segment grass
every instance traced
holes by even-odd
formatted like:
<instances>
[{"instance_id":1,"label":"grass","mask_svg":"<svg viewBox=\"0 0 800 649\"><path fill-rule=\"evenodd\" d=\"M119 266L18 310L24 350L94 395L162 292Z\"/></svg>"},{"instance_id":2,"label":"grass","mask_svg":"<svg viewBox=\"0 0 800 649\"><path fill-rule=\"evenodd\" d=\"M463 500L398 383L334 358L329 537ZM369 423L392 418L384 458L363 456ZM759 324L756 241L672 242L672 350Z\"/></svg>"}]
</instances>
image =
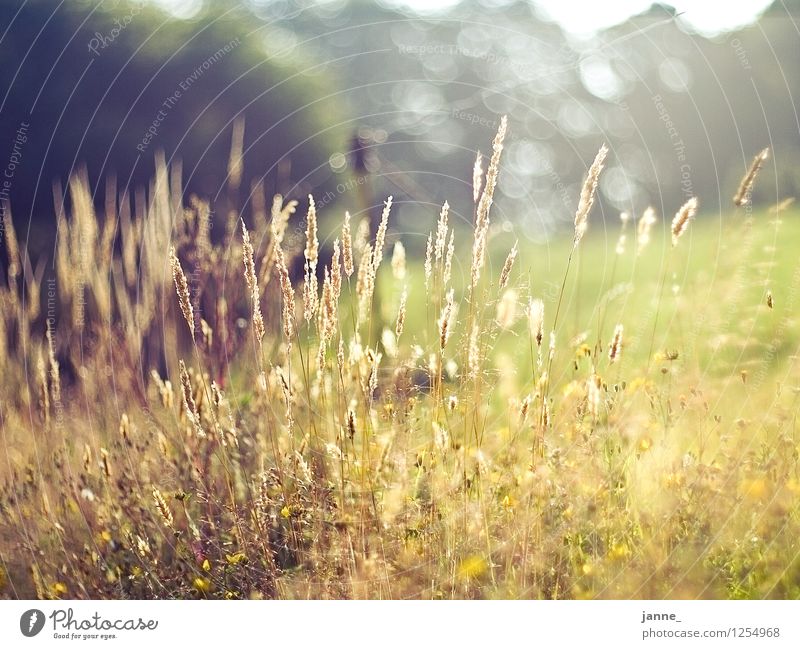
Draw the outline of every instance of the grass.
<instances>
[{"instance_id":1,"label":"grass","mask_svg":"<svg viewBox=\"0 0 800 649\"><path fill-rule=\"evenodd\" d=\"M54 285L32 271L7 219L0 362L7 387L0 405L3 442L0 500L0 593L7 597L76 598L789 598L800 597L800 480L796 415L800 385L796 294L800 273L794 243L800 239L800 212L742 208L718 216L702 213L673 247L669 218L660 216L648 245L637 255L635 223L627 223L625 250L618 250L620 222L595 210L577 248L572 237L535 247L519 236L518 253L502 290L498 278L517 236L490 228L492 180L476 196L475 232L452 232L446 216L431 219L430 261L405 259L395 245L388 206L374 242L353 222L354 273L348 275L349 234L333 252L318 249L314 211L300 227L294 204L276 200L271 211L215 209L194 198L184 205L179 179L162 164L145 204L111 190L106 220L94 214L85 177L70 182L70 214L60 214ZM541 338L526 308L539 298L545 306ZM498 138L487 177L501 169ZM409 295L401 327L396 322L403 291ZM296 279L289 268L302 255L304 273Z\"/></svg>"}]
</instances>

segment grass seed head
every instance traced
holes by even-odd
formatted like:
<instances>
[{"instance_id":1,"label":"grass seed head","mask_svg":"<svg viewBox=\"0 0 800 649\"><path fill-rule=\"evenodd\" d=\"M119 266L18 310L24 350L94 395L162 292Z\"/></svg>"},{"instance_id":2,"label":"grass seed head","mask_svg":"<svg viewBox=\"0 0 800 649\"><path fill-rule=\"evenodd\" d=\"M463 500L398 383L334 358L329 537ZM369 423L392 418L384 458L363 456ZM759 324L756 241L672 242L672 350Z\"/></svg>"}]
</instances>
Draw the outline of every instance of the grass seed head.
<instances>
[{"instance_id":1,"label":"grass seed head","mask_svg":"<svg viewBox=\"0 0 800 649\"><path fill-rule=\"evenodd\" d=\"M375 244L373 251L373 259L372 264L375 273L378 269L382 261L388 224L388 219L392 205L393 197L389 196L384 206L376 235Z\"/></svg>"},{"instance_id":2,"label":"grass seed head","mask_svg":"<svg viewBox=\"0 0 800 649\"><path fill-rule=\"evenodd\" d=\"M206 436L201 424L198 408L194 396L194 389L184 361L180 359L179 364L179 369L182 392L183 402L187 417L192 425L194 430L198 437L205 438Z\"/></svg>"},{"instance_id":3,"label":"grass seed head","mask_svg":"<svg viewBox=\"0 0 800 649\"><path fill-rule=\"evenodd\" d=\"M306 268L302 294L303 296L304 317L307 322L311 322L317 312L319 300L318 291L318 282L316 272L316 268L307 263Z\"/></svg>"},{"instance_id":4,"label":"grass seed head","mask_svg":"<svg viewBox=\"0 0 800 649\"><path fill-rule=\"evenodd\" d=\"M500 290L503 290L507 284L518 252L517 246L518 242L515 242L507 257L501 272L499 282L499 286Z\"/></svg>"},{"instance_id":5,"label":"grass seed head","mask_svg":"<svg viewBox=\"0 0 800 649\"><path fill-rule=\"evenodd\" d=\"M476 286L481 274L484 263L490 221L489 217L499 173L500 162L507 130L507 116L502 116L497 133L493 141L492 154L486 174L485 184L476 208L476 215L472 256L471 275L471 286Z\"/></svg>"},{"instance_id":6,"label":"grass seed head","mask_svg":"<svg viewBox=\"0 0 800 649\"><path fill-rule=\"evenodd\" d=\"M769 148L765 148L754 157L750 166L741 181L733 198L734 205L738 207L749 203L751 200L752 189L756 178L762 166L769 156Z\"/></svg>"},{"instance_id":7,"label":"grass seed head","mask_svg":"<svg viewBox=\"0 0 800 649\"><path fill-rule=\"evenodd\" d=\"M429 235L426 246L426 253L424 265L425 283L426 289L429 289L433 266L433 233L429 233Z\"/></svg>"},{"instance_id":8,"label":"grass seed head","mask_svg":"<svg viewBox=\"0 0 800 649\"><path fill-rule=\"evenodd\" d=\"M401 241L396 241L393 251L391 264L394 278L401 281L406 277L406 251Z\"/></svg>"},{"instance_id":9,"label":"grass seed head","mask_svg":"<svg viewBox=\"0 0 800 649\"><path fill-rule=\"evenodd\" d=\"M592 374L587 381L587 407L593 421L597 420L600 413L602 398L601 392L598 384L599 382L596 374Z\"/></svg>"},{"instance_id":10,"label":"grass seed head","mask_svg":"<svg viewBox=\"0 0 800 649\"><path fill-rule=\"evenodd\" d=\"M445 258L443 273L443 284L446 285L450 282L452 269L452 261L454 254L454 240L455 230L451 230L450 237Z\"/></svg>"},{"instance_id":11,"label":"grass seed head","mask_svg":"<svg viewBox=\"0 0 800 649\"><path fill-rule=\"evenodd\" d=\"M50 401L48 376L43 357L40 351L37 360L37 372L40 394L40 406L43 418L46 424L50 422Z\"/></svg>"},{"instance_id":12,"label":"grass seed head","mask_svg":"<svg viewBox=\"0 0 800 649\"><path fill-rule=\"evenodd\" d=\"M437 262L441 262L444 254L445 246L449 227L448 224L449 204L446 200L441 209L439 218L437 224L436 237L434 247L434 257Z\"/></svg>"},{"instance_id":13,"label":"grass seed head","mask_svg":"<svg viewBox=\"0 0 800 649\"><path fill-rule=\"evenodd\" d=\"M282 321L284 334L288 346L290 347L294 333L294 293L285 260L283 251L280 245L276 245L276 265L278 269L280 286L282 295Z\"/></svg>"},{"instance_id":14,"label":"grass seed head","mask_svg":"<svg viewBox=\"0 0 800 649\"><path fill-rule=\"evenodd\" d=\"M450 412L454 412L456 409L458 405L458 397L455 395L450 395L450 396L448 400L448 408Z\"/></svg>"},{"instance_id":15,"label":"grass seed head","mask_svg":"<svg viewBox=\"0 0 800 649\"><path fill-rule=\"evenodd\" d=\"M623 324L617 324L615 328L613 337L609 347L609 360L612 364L620 358L622 346L623 328Z\"/></svg>"},{"instance_id":16,"label":"grass seed head","mask_svg":"<svg viewBox=\"0 0 800 649\"><path fill-rule=\"evenodd\" d=\"M61 391L60 366L55 354L55 345L54 336L50 319L48 319L46 326L46 338L48 353L48 370L50 389L51 402L56 409L61 408Z\"/></svg>"},{"instance_id":17,"label":"grass seed head","mask_svg":"<svg viewBox=\"0 0 800 649\"><path fill-rule=\"evenodd\" d=\"M651 234L652 227L657 220L655 210L651 207L647 207L639 221L637 227L637 257L644 250L649 243Z\"/></svg>"},{"instance_id":18,"label":"grass seed head","mask_svg":"<svg viewBox=\"0 0 800 649\"><path fill-rule=\"evenodd\" d=\"M169 255L171 268L181 311L189 329L193 342L195 339L195 333L194 312L190 296L188 284L187 280L175 251L175 247L171 245Z\"/></svg>"},{"instance_id":19,"label":"grass seed head","mask_svg":"<svg viewBox=\"0 0 800 649\"><path fill-rule=\"evenodd\" d=\"M310 267L316 268L318 258L319 246L318 236L317 217L315 203L313 196L309 195L309 203L307 215L306 232L306 246L304 252L305 259Z\"/></svg>"},{"instance_id":20,"label":"grass seed head","mask_svg":"<svg viewBox=\"0 0 800 649\"><path fill-rule=\"evenodd\" d=\"M342 229L342 241L343 251L342 249L344 271L347 277L351 277L354 271L353 246L351 231L351 215L346 211L344 223Z\"/></svg>"},{"instance_id":21,"label":"grass seed head","mask_svg":"<svg viewBox=\"0 0 800 649\"><path fill-rule=\"evenodd\" d=\"M444 349L449 339L452 332L452 321L454 309L454 289L451 288L446 295L446 299L439 322L440 342L440 349Z\"/></svg>"},{"instance_id":22,"label":"grass seed head","mask_svg":"<svg viewBox=\"0 0 800 649\"><path fill-rule=\"evenodd\" d=\"M674 247L680 238L688 228L689 224L696 214L698 206L698 199L695 197L688 199L678 211L673 219L671 228L672 234L672 243Z\"/></svg>"},{"instance_id":23,"label":"grass seed head","mask_svg":"<svg viewBox=\"0 0 800 649\"><path fill-rule=\"evenodd\" d=\"M507 289L503 294L497 303L496 314L496 321L502 329L510 329L516 320L516 316L518 297L517 292L513 289Z\"/></svg>"},{"instance_id":24,"label":"grass seed head","mask_svg":"<svg viewBox=\"0 0 800 649\"><path fill-rule=\"evenodd\" d=\"M528 308L529 324L531 334L536 343L537 347L541 348L543 338L544 316L544 302L540 299L536 298L530 300Z\"/></svg>"},{"instance_id":25,"label":"grass seed head","mask_svg":"<svg viewBox=\"0 0 800 649\"><path fill-rule=\"evenodd\" d=\"M407 290L405 287L401 295L396 324L395 333L397 339L399 340L404 328L406 313Z\"/></svg>"},{"instance_id":26,"label":"grass seed head","mask_svg":"<svg viewBox=\"0 0 800 649\"><path fill-rule=\"evenodd\" d=\"M247 283L248 289L252 292L256 282L256 277L254 259L254 252L249 233L243 219L241 221L243 245L243 260L245 271L245 278Z\"/></svg>"},{"instance_id":27,"label":"grass seed head","mask_svg":"<svg viewBox=\"0 0 800 649\"><path fill-rule=\"evenodd\" d=\"M599 179L608 151L607 145L603 144L600 148L589 170L583 185L577 210L576 211L574 222L575 229L574 238L574 246L577 246L587 230L589 214L594 202Z\"/></svg>"},{"instance_id":28,"label":"grass seed head","mask_svg":"<svg viewBox=\"0 0 800 649\"><path fill-rule=\"evenodd\" d=\"M243 219L241 222L243 242L243 258L245 279L250 293L252 304L252 320L254 329L254 333L258 341L262 340L265 334L265 327L260 304L260 296L257 277L255 269L254 252L249 233ZM205 323L203 329L204 335L208 326L204 319L201 324Z\"/></svg>"},{"instance_id":29,"label":"grass seed head","mask_svg":"<svg viewBox=\"0 0 800 649\"><path fill-rule=\"evenodd\" d=\"M341 261L340 243L337 238L334 242L331 264L331 279L333 290L333 296L336 303L338 303L341 293L342 278L341 273Z\"/></svg>"},{"instance_id":30,"label":"grass seed head","mask_svg":"<svg viewBox=\"0 0 800 649\"><path fill-rule=\"evenodd\" d=\"M473 169L473 201L476 205L480 197L481 193L483 173L482 160L482 155L480 151L478 151L476 157Z\"/></svg>"},{"instance_id":31,"label":"grass seed head","mask_svg":"<svg viewBox=\"0 0 800 649\"><path fill-rule=\"evenodd\" d=\"M170 508L159 489L153 486L152 493L156 508L167 527L174 530L174 519Z\"/></svg>"}]
</instances>

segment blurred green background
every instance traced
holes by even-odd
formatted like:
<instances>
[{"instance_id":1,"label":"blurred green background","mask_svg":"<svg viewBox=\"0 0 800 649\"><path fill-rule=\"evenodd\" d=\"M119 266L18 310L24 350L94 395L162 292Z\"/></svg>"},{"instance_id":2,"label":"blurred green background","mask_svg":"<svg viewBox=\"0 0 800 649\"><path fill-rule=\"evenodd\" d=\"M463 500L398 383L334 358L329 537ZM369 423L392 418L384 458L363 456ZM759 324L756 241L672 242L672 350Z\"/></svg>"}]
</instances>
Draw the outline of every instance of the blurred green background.
<instances>
[{"instance_id":1,"label":"blurred green background","mask_svg":"<svg viewBox=\"0 0 800 649\"><path fill-rule=\"evenodd\" d=\"M597 219L615 223L620 210L639 215L649 203L668 218L691 193L700 196L703 214L727 212L737 183L756 151L768 145L774 151L757 184L753 202L773 204L797 193L800 176L800 124L794 98L800 89L800 1L738 3L695 2L683 13L663 4L611 15L599 3L466 0L459 3L407 5L356 0L316 2L298 1L131 2L75 0L0 0L0 162L18 229L30 224L28 246L45 250L53 230L53 181L64 183L72 171L85 165L102 204L104 179L113 173L120 188L147 187L160 149L170 161L182 160L186 191L215 200L224 192L234 120L244 116L244 176L238 203L246 212L251 185L262 178L267 189L301 199L314 192L323 216L340 220L344 210L374 216L386 194L395 195L395 229L426 234L441 202L448 199L458 220L471 222L471 169L477 149L488 151L500 114L508 113L510 129L494 215L494 224L538 245L571 223L582 177L602 141L610 143L611 155L601 185ZM408 240L412 254L423 247L423 236Z\"/></svg>"}]
</instances>

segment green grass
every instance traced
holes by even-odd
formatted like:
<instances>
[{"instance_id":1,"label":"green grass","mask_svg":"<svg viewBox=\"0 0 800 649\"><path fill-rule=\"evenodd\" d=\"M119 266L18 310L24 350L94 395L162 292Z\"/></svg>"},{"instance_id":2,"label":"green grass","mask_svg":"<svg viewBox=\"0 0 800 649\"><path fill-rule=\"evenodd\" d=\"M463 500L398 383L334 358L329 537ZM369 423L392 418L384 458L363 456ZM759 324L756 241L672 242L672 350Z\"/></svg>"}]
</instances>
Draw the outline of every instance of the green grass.
<instances>
[{"instance_id":1,"label":"green grass","mask_svg":"<svg viewBox=\"0 0 800 649\"><path fill-rule=\"evenodd\" d=\"M796 246L800 239L800 211L793 210L780 213L757 212L748 219L741 211L717 216L701 214L673 250L669 234L669 223L661 220L655 225L650 244L636 255L635 227L627 226L624 254L615 254L620 232L619 223L594 223L576 252L566 284L558 333L559 344L585 334L591 347L599 334L604 346L608 344L618 321L625 324L625 369L646 367L649 352L679 352L673 365L696 375L738 379L742 370L763 380L780 380L800 341L800 330L794 326L800 275ZM508 285L520 295L518 315L523 316L524 298L527 294L544 299L547 317L552 318L572 239L564 235L545 245L529 244L512 233L498 236L492 241L492 263L496 277L514 240L519 240L520 251L515 270L516 281ZM522 325L495 341L498 349L514 354L529 344ZM433 316L419 309L408 314L409 330L418 333L419 342L424 345L433 330L423 324ZM399 294L398 285L387 279L384 286L383 314L390 322ZM409 299L425 294L421 262L412 264ZM454 268L454 284L463 291L469 279L469 267ZM774 309L767 308L767 291L772 293ZM490 308L497 296L495 291L487 302ZM662 278L665 286L658 299Z\"/></svg>"},{"instance_id":2,"label":"green grass","mask_svg":"<svg viewBox=\"0 0 800 649\"><path fill-rule=\"evenodd\" d=\"M197 255L209 255L190 288L214 334L192 344L171 283L145 264L132 269L145 288L145 299L120 282L113 287L114 300L164 305L163 318L140 333L130 310L115 308L104 318L102 281L88 282L84 331L59 320L52 352L36 333L40 324L19 310L9 311L7 332L32 331L33 347L12 346L4 360L7 376L25 386L2 411L6 451L0 506L0 594L11 597L207 597L530 598L800 597L800 445L796 428L800 382L798 307L800 212L701 214L674 249L667 220L657 223L650 244L639 255L630 223L625 251L618 255L619 222L604 224L596 213L567 273L551 363L547 346L573 240L559 236L547 245L533 245L511 232L490 239L491 258L469 304L471 232L457 231L452 280L445 288L440 263L427 290L421 260L410 258L405 279L394 278L386 252L377 286L381 298L357 320L356 276L343 286L335 335L317 365L321 322L301 319L301 284L296 282L297 335L286 345L276 278L259 293L267 331L263 341L251 336L251 300L243 276L241 236L234 222L222 243L203 249L192 213L177 223L176 249L187 270ZM524 306L537 297L545 303L544 344L540 351L533 342ZM452 286L457 309L449 341L442 350L438 325L443 297ZM60 265L59 300L73 305L77 261ZM498 277L509 248L519 238L519 254L505 291L498 290ZM400 296L409 287L406 326L398 344L391 343ZM176 368L180 359L189 369L187 382L198 412L189 415ZM616 324L624 325L622 355L612 364L606 351ZM468 372L470 316L478 326L478 368ZM501 326L496 317L499 302L517 312ZM149 374L161 353L166 360L157 380ZM17 305L17 286L12 284L1 297ZM251 239L268 241L265 222ZM64 228L91 223L89 213ZM220 381L222 392L209 393L210 380ZM93 242L95 258L103 259L100 239Z\"/></svg>"}]
</instances>

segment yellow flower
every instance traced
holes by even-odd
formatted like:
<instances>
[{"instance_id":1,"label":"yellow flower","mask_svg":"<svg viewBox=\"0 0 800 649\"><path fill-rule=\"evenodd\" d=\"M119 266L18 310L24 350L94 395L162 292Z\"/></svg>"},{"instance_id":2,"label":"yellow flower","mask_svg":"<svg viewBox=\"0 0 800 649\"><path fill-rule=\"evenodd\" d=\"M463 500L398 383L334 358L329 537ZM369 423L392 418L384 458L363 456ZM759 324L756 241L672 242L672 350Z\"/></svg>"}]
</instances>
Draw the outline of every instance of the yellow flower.
<instances>
[{"instance_id":1,"label":"yellow flower","mask_svg":"<svg viewBox=\"0 0 800 649\"><path fill-rule=\"evenodd\" d=\"M210 580L204 577L196 577L193 581L194 587L201 593L208 593L211 589L211 584Z\"/></svg>"},{"instance_id":2,"label":"yellow flower","mask_svg":"<svg viewBox=\"0 0 800 649\"><path fill-rule=\"evenodd\" d=\"M463 560L460 564L458 570L458 576L463 580L468 580L477 578L484 574L488 568L488 564L481 556L473 555Z\"/></svg>"},{"instance_id":3,"label":"yellow flower","mask_svg":"<svg viewBox=\"0 0 800 649\"><path fill-rule=\"evenodd\" d=\"M100 533L101 539L107 542L111 542L112 540L112 536L108 530L104 530Z\"/></svg>"},{"instance_id":4,"label":"yellow flower","mask_svg":"<svg viewBox=\"0 0 800 649\"><path fill-rule=\"evenodd\" d=\"M674 472L664 475L664 483L667 488L675 487L679 487L683 486L685 479L683 473Z\"/></svg>"},{"instance_id":5,"label":"yellow flower","mask_svg":"<svg viewBox=\"0 0 800 649\"><path fill-rule=\"evenodd\" d=\"M768 489L766 480L759 478L744 478L739 486L739 493L744 497L751 500L763 500L767 494Z\"/></svg>"},{"instance_id":6,"label":"yellow flower","mask_svg":"<svg viewBox=\"0 0 800 649\"><path fill-rule=\"evenodd\" d=\"M646 386L646 379L642 377L637 377L631 381L628 385L627 389L630 393L634 392L640 388Z\"/></svg>"},{"instance_id":7,"label":"yellow flower","mask_svg":"<svg viewBox=\"0 0 800 649\"><path fill-rule=\"evenodd\" d=\"M512 512L514 507L516 503L515 499L509 494L506 494L502 500L501 504L504 510L508 512Z\"/></svg>"},{"instance_id":8,"label":"yellow flower","mask_svg":"<svg viewBox=\"0 0 800 649\"><path fill-rule=\"evenodd\" d=\"M67 586L62 582L56 582L52 584L51 589L56 596L59 596L67 593Z\"/></svg>"},{"instance_id":9,"label":"yellow flower","mask_svg":"<svg viewBox=\"0 0 800 649\"><path fill-rule=\"evenodd\" d=\"M231 565L236 565L243 562L246 562L247 558L245 554L241 552L237 552L232 555L226 553L226 558L227 562Z\"/></svg>"},{"instance_id":10,"label":"yellow flower","mask_svg":"<svg viewBox=\"0 0 800 649\"><path fill-rule=\"evenodd\" d=\"M615 543L610 549L609 552L609 557L613 560L620 560L625 559L631 555L631 550L625 542Z\"/></svg>"},{"instance_id":11,"label":"yellow flower","mask_svg":"<svg viewBox=\"0 0 800 649\"><path fill-rule=\"evenodd\" d=\"M203 563L202 564L202 569L207 572L211 570L211 565L208 559L204 559Z\"/></svg>"},{"instance_id":12,"label":"yellow flower","mask_svg":"<svg viewBox=\"0 0 800 649\"><path fill-rule=\"evenodd\" d=\"M291 508L287 505L286 505L281 509L280 514L283 518L289 518L291 515Z\"/></svg>"}]
</instances>

